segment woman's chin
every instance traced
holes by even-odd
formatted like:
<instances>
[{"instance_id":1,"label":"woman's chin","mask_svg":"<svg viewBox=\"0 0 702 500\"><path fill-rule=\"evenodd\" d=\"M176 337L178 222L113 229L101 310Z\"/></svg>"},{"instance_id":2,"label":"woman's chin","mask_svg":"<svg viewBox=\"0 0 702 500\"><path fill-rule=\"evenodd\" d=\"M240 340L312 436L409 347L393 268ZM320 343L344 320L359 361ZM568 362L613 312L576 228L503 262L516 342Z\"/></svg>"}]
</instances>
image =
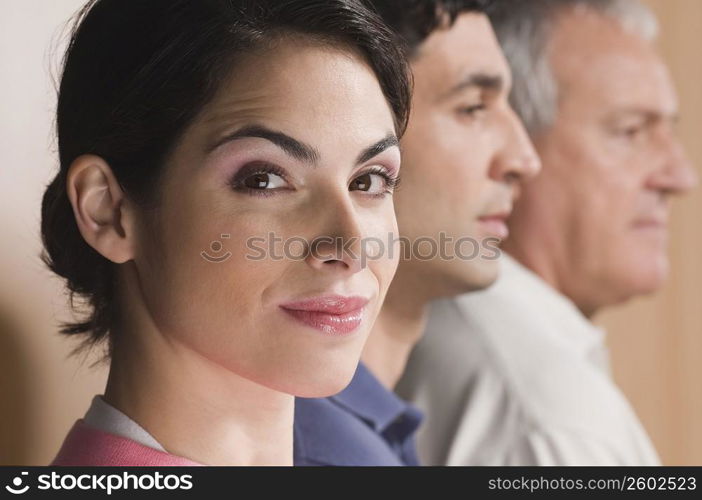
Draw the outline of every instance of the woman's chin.
<instances>
[{"instance_id":1,"label":"woman's chin","mask_svg":"<svg viewBox=\"0 0 702 500\"><path fill-rule=\"evenodd\" d=\"M344 390L351 381L353 374L352 372L349 377L346 378L342 381L338 380L334 381L328 381L327 383L311 385L312 386L307 387L295 394L296 397L313 398L323 398L332 396L337 394Z\"/></svg>"},{"instance_id":2,"label":"woman's chin","mask_svg":"<svg viewBox=\"0 0 702 500\"><path fill-rule=\"evenodd\" d=\"M297 397L312 398L322 398L332 396L344 390L352 380L357 364L345 363L341 363L332 367L328 365L327 369L320 370L319 367L313 369L298 371L296 376L289 376L279 383L274 386L269 386L279 391L287 393Z\"/></svg>"}]
</instances>

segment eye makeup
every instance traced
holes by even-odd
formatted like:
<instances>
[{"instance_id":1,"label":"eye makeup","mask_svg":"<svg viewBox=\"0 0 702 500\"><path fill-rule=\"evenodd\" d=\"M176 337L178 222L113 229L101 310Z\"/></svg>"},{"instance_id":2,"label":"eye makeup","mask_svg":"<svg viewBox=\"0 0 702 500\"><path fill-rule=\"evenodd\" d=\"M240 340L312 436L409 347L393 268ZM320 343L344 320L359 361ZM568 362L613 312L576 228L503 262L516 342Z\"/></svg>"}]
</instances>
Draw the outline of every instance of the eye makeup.
<instances>
[{"instance_id":1,"label":"eye makeup","mask_svg":"<svg viewBox=\"0 0 702 500\"><path fill-rule=\"evenodd\" d=\"M400 182L400 177L398 171L389 172L386 168L378 166L374 166L360 173L354 177L352 184L362 177L370 175L375 175L381 178L384 184L382 192L369 194L368 196L376 198L381 198L388 194L392 194L399 184ZM364 189L354 189L354 191L368 192Z\"/></svg>"},{"instance_id":2,"label":"eye makeup","mask_svg":"<svg viewBox=\"0 0 702 500\"><path fill-rule=\"evenodd\" d=\"M289 185L289 179L285 170L274 164L266 162L258 161L249 163L240 168L234 175L229 182L230 187L235 191L257 196L272 196L277 192L284 190L290 190L290 187L278 187L270 189L265 186L256 188L246 184L250 180L258 176L258 182L269 184L271 176L276 176L280 178Z\"/></svg>"},{"instance_id":3,"label":"eye makeup","mask_svg":"<svg viewBox=\"0 0 702 500\"><path fill-rule=\"evenodd\" d=\"M295 190L290 184L289 177L284 169L272 163L259 161L247 164L240 168L228 182L232 190L254 196L272 196L281 191ZM381 198L388 194L392 194L400 182L399 175L396 170L390 170L381 166L374 166L363 171L354 177L349 186L349 190L363 192L367 197ZM382 191L373 193L369 192L373 184L372 181L361 184L356 183L365 176L376 176L382 179ZM277 177L287 186L271 188L267 187L272 183L272 177Z\"/></svg>"}]
</instances>

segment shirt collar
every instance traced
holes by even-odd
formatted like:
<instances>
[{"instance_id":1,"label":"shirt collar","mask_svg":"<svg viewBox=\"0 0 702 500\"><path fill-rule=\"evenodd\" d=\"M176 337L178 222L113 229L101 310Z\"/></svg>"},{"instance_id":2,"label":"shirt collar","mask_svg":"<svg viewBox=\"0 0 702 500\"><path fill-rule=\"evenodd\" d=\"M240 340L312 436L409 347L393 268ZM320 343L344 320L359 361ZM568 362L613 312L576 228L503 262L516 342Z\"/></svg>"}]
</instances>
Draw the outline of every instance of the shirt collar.
<instances>
[{"instance_id":1,"label":"shirt collar","mask_svg":"<svg viewBox=\"0 0 702 500\"><path fill-rule=\"evenodd\" d=\"M561 332L560 340L604 370L609 372L608 356L605 344L605 330L593 324L577 307L569 298L559 292L532 271L504 252L501 259L501 275L494 287L496 293L501 293L506 290L522 297L533 311L547 315L547 320L553 327L553 331Z\"/></svg>"},{"instance_id":2,"label":"shirt collar","mask_svg":"<svg viewBox=\"0 0 702 500\"><path fill-rule=\"evenodd\" d=\"M102 396L96 395L93 399L90 407L84 417L83 421L89 426L136 442L142 445L164 452L166 451L150 433L125 414L105 401Z\"/></svg>"},{"instance_id":3,"label":"shirt collar","mask_svg":"<svg viewBox=\"0 0 702 500\"><path fill-rule=\"evenodd\" d=\"M364 421L377 433L383 434L394 424L400 424L403 429L403 433L411 434L420 424L422 416L420 411L400 398L393 392L387 389L367 368L363 363L359 363L353 378L349 385L341 392L329 399Z\"/></svg>"}]
</instances>

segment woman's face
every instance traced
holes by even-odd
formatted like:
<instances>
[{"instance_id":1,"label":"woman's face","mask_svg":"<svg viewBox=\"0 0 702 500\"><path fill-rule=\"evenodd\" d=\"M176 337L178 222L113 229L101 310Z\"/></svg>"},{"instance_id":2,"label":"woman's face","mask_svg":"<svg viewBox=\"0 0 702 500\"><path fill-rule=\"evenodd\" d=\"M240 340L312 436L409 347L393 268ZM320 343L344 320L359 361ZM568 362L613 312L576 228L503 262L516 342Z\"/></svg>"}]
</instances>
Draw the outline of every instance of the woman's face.
<instances>
[{"instance_id":1,"label":"woman's face","mask_svg":"<svg viewBox=\"0 0 702 500\"><path fill-rule=\"evenodd\" d=\"M135 263L146 306L159 332L234 373L274 389L300 396L321 397L340 391L352 377L365 342L397 266L398 248L388 249L388 236L398 237L391 192L401 163L391 110L370 67L352 53L307 42L289 41L241 62L189 128L170 157L163 174L158 209L145 213ZM372 255L361 261L362 248ZM385 250L377 257L379 240ZM370 245L367 238L379 239Z\"/></svg>"}]
</instances>

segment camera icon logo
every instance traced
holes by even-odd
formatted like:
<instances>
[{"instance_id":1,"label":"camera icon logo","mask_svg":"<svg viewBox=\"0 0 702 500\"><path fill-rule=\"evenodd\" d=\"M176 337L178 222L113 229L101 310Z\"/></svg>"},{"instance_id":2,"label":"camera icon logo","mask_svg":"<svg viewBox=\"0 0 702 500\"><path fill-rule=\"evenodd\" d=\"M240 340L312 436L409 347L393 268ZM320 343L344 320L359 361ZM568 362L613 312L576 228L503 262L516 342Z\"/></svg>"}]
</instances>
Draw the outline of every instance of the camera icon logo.
<instances>
[{"instance_id":1,"label":"camera icon logo","mask_svg":"<svg viewBox=\"0 0 702 500\"><path fill-rule=\"evenodd\" d=\"M29 484L22 487L23 480L22 476L27 476L29 472L21 472L21 476L16 477L12 480L12 486L6 485L5 487L7 491L13 494L17 495L26 493L29 489Z\"/></svg>"},{"instance_id":2,"label":"camera icon logo","mask_svg":"<svg viewBox=\"0 0 702 500\"><path fill-rule=\"evenodd\" d=\"M209 262L215 263L219 263L223 262L227 260L231 257L232 253L228 251L222 255L218 255L212 256L207 251L203 251L199 254L203 257L202 258ZM210 247L211 251L216 254L222 251L224 247L221 241L216 240L211 242ZM226 239L230 239L232 235L228 234L221 234L219 238Z\"/></svg>"}]
</instances>

